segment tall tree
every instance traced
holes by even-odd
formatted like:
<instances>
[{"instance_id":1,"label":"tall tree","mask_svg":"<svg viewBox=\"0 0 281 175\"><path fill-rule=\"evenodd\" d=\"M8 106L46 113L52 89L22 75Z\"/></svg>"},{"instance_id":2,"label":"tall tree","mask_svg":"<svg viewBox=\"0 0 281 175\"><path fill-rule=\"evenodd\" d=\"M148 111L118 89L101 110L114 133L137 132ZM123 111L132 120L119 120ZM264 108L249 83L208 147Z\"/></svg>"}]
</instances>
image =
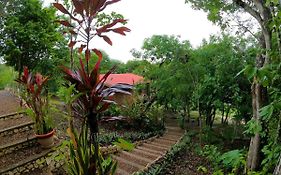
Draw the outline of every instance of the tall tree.
<instances>
[{"instance_id":1,"label":"tall tree","mask_svg":"<svg viewBox=\"0 0 281 175\"><path fill-rule=\"evenodd\" d=\"M230 24L228 21L229 18L235 19L238 25L243 27L247 31L254 35L255 35L255 31L248 28L245 21L243 17L239 16L243 12L248 15L252 19L250 21L255 23L259 26L261 35L257 38L260 44L260 48L264 51L260 54L256 56L256 69L260 69L270 62L270 54L269 54L272 49L272 28L270 27L270 23L272 20L272 15L274 12L275 7L271 6L273 1L259 0L232 0L228 1L220 0L204 0L200 1L192 0L186 0L186 3L191 3L194 8L198 9L202 9L208 13L208 18L212 21L218 24L224 28ZM260 116L260 110L262 106L266 103L266 90L261 84L257 76L254 76L252 86L252 103L253 115L252 119L256 121L257 123L261 123ZM261 142L260 133L256 133L251 139L248 155L247 162L247 166L249 170L255 170L259 167L260 163L260 144Z\"/></svg>"},{"instance_id":2,"label":"tall tree","mask_svg":"<svg viewBox=\"0 0 281 175\"><path fill-rule=\"evenodd\" d=\"M142 56L144 59L148 59L161 64L165 62L168 62L176 59L180 60L184 62L187 62L188 57L187 53L191 48L191 44L187 41L180 41L180 37L178 36L170 35L172 36L164 35L153 35L152 37L148 38L145 39L142 48L143 51Z\"/></svg>"},{"instance_id":3,"label":"tall tree","mask_svg":"<svg viewBox=\"0 0 281 175\"><path fill-rule=\"evenodd\" d=\"M58 32L58 24L55 23L55 10L52 8L42 8L42 2L38 0L14 0L14 3L6 2L6 5L3 11L5 15L3 17L3 27L0 31L0 53L3 57L5 62L9 65L14 67L20 74L23 70L23 66L28 66L31 70L43 63L44 64L55 57L54 52L60 48L59 42L64 40L62 36ZM56 56L60 54L58 53Z\"/></svg>"}]
</instances>

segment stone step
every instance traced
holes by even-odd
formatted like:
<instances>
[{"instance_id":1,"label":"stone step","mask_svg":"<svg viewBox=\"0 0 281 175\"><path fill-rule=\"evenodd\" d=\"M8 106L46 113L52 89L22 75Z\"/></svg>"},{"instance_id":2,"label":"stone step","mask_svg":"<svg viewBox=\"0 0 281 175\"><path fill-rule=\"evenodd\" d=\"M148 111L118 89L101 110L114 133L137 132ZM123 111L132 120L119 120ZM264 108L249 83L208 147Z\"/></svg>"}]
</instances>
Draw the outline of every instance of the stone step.
<instances>
[{"instance_id":1,"label":"stone step","mask_svg":"<svg viewBox=\"0 0 281 175\"><path fill-rule=\"evenodd\" d=\"M31 138L34 134L33 125L26 125L26 128L23 128L25 127L13 129L9 131L7 131L5 135L2 133L4 135L0 136L0 148L3 145L11 143L17 140L25 138L27 139Z\"/></svg>"},{"instance_id":2,"label":"stone step","mask_svg":"<svg viewBox=\"0 0 281 175\"><path fill-rule=\"evenodd\" d=\"M169 149L168 148L160 147L162 146L155 145L148 143L144 143L142 146L149 149L158 151L165 152Z\"/></svg>"},{"instance_id":3,"label":"stone step","mask_svg":"<svg viewBox=\"0 0 281 175\"><path fill-rule=\"evenodd\" d=\"M118 162L117 166L117 170L120 169L123 171L128 172L130 174L131 174L140 170L146 167L143 166L138 164L131 161L118 156L113 155L112 157L114 157L112 158Z\"/></svg>"},{"instance_id":4,"label":"stone step","mask_svg":"<svg viewBox=\"0 0 281 175\"><path fill-rule=\"evenodd\" d=\"M34 124L34 122L29 120L27 121L22 122L24 123L16 123L18 124L13 126L7 127L5 128L0 130L0 139L2 139L2 137L9 136L11 136L18 133L25 132L32 130L33 130Z\"/></svg>"},{"instance_id":5,"label":"stone step","mask_svg":"<svg viewBox=\"0 0 281 175\"><path fill-rule=\"evenodd\" d=\"M122 152L118 153L118 156L131 160L131 161L139 164L145 166L150 162L152 161L152 160L138 155L131 152L124 151L120 151Z\"/></svg>"},{"instance_id":6,"label":"stone step","mask_svg":"<svg viewBox=\"0 0 281 175\"><path fill-rule=\"evenodd\" d=\"M175 139L176 140L180 138L183 134L174 132L168 132L164 134L163 137L166 137L171 139Z\"/></svg>"},{"instance_id":7,"label":"stone step","mask_svg":"<svg viewBox=\"0 0 281 175\"><path fill-rule=\"evenodd\" d=\"M147 144L149 144L153 146L154 146L168 150L169 148L170 150L171 144L164 144L158 143L154 141L149 143Z\"/></svg>"},{"instance_id":8,"label":"stone step","mask_svg":"<svg viewBox=\"0 0 281 175\"><path fill-rule=\"evenodd\" d=\"M149 153L151 153L157 155L161 155L165 154L165 151L153 150L155 149L148 148L143 145L139 146L138 145L137 149L141 150L145 152L145 151Z\"/></svg>"},{"instance_id":9,"label":"stone step","mask_svg":"<svg viewBox=\"0 0 281 175\"><path fill-rule=\"evenodd\" d=\"M5 155L17 152L19 150L31 147L37 145L37 140L34 134L30 134L32 135L26 135L26 136L21 138L19 137L16 139L11 140L11 142L8 142L4 144L0 145L0 156L5 156ZM23 136L21 135L20 135L18 136ZM10 138L12 138L11 136Z\"/></svg>"},{"instance_id":10,"label":"stone step","mask_svg":"<svg viewBox=\"0 0 281 175\"><path fill-rule=\"evenodd\" d=\"M130 175L130 173L125 170L121 169L122 168L117 168L117 171L116 169L115 175Z\"/></svg>"},{"instance_id":11,"label":"stone step","mask_svg":"<svg viewBox=\"0 0 281 175\"><path fill-rule=\"evenodd\" d=\"M132 155L133 154L140 156L141 156L148 159L153 160L157 159L161 154L154 153L143 150L136 148L132 151Z\"/></svg>"},{"instance_id":12,"label":"stone step","mask_svg":"<svg viewBox=\"0 0 281 175\"><path fill-rule=\"evenodd\" d=\"M27 123L32 122L31 118L27 116L23 115L20 116L20 117L13 119L15 118L11 118L4 120L3 119L0 123L0 133L1 133L9 128L17 127L18 125L22 125L24 122L24 124Z\"/></svg>"},{"instance_id":13,"label":"stone step","mask_svg":"<svg viewBox=\"0 0 281 175\"><path fill-rule=\"evenodd\" d=\"M15 154L15 152L1 156L0 159L0 174L3 175L7 175L14 174L16 175L26 173L34 170L37 168L45 166L43 162L45 161L43 161L48 154L49 153L53 151L52 149L43 149L39 147L41 146L35 146L31 147L25 148L18 150Z\"/></svg>"},{"instance_id":14,"label":"stone step","mask_svg":"<svg viewBox=\"0 0 281 175\"><path fill-rule=\"evenodd\" d=\"M171 140L164 138L166 137L160 137L162 138L158 138L154 140L155 143L168 145L172 145L176 143L176 141L175 140Z\"/></svg>"},{"instance_id":15,"label":"stone step","mask_svg":"<svg viewBox=\"0 0 281 175\"><path fill-rule=\"evenodd\" d=\"M18 118L23 116L25 112L15 112L11 113L2 115L0 115L0 121L11 119L13 119Z\"/></svg>"}]
</instances>

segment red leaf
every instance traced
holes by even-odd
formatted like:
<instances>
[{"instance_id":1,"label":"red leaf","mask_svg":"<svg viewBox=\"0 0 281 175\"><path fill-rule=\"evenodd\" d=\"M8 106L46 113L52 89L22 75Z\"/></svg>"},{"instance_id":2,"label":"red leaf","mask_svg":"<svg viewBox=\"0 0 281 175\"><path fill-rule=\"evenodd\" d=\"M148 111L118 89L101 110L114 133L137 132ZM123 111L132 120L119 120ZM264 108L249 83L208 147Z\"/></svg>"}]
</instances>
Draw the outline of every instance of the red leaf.
<instances>
[{"instance_id":1,"label":"red leaf","mask_svg":"<svg viewBox=\"0 0 281 175\"><path fill-rule=\"evenodd\" d=\"M89 79L88 75L85 70L83 62L81 58L79 58L81 70L80 71L80 76L84 79L85 85L86 87L91 88L90 80Z\"/></svg>"},{"instance_id":2,"label":"red leaf","mask_svg":"<svg viewBox=\"0 0 281 175\"><path fill-rule=\"evenodd\" d=\"M76 0L72 0L73 3L75 8L74 12L76 12L80 14L82 16L83 16L83 12L84 8L82 3L80 2L82 1Z\"/></svg>"},{"instance_id":3,"label":"red leaf","mask_svg":"<svg viewBox=\"0 0 281 175\"><path fill-rule=\"evenodd\" d=\"M32 93L36 92L35 91L34 85L30 85L29 88L30 92Z\"/></svg>"},{"instance_id":4,"label":"red leaf","mask_svg":"<svg viewBox=\"0 0 281 175\"><path fill-rule=\"evenodd\" d=\"M120 27L118 28L112 29L113 32L118 33L122 35L126 35L125 32L130 32L131 30L129 28L125 27Z\"/></svg>"},{"instance_id":5,"label":"red leaf","mask_svg":"<svg viewBox=\"0 0 281 175\"><path fill-rule=\"evenodd\" d=\"M67 27L74 27L68 22L70 21L63 20L59 21L59 20L56 21L63 25Z\"/></svg>"},{"instance_id":6,"label":"red leaf","mask_svg":"<svg viewBox=\"0 0 281 175\"><path fill-rule=\"evenodd\" d=\"M94 70L97 72L99 70L100 64L102 60L102 54L99 50L95 49L93 49L93 50L98 57L98 60L95 66Z\"/></svg>"},{"instance_id":7,"label":"red leaf","mask_svg":"<svg viewBox=\"0 0 281 175\"><path fill-rule=\"evenodd\" d=\"M28 69L29 68L25 66L24 69L24 77L27 79L29 73Z\"/></svg>"},{"instance_id":8,"label":"red leaf","mask_svg":"<svg viewBox=\"0 0 281 175\"><path fill-rule=\"evenodd\" d=\"M105 36L101 36L104 40L105 41L110 45L112 46L112 42L109 37L108 37L104 35Z\"/></svg>"},{"instance_id":9,"label":"red leaf","mask_svg":"<svg viewBox=\"0 0 281 175\"><path fill-rule=\"evenodd\" d=\"M81 44L80 48L78 49L78 53L81 54L83 50L86 46L86 45Z\"/></svg>"},{"instance_id":10,"label":"red leaf","mask_svg":"<svg viewBox=\"0 0 281 175\"><path fill-rule=\"evenodd\" d=\"M99 72L100 64L102 60L102 53L98 50L97 49L93 49L93 50L98 57L98 60L94 68L91 73L90 78L92 86L96 86L96 84L99 80Z\"/></svg>"},{"instance_id":11,"label":"red leaf","mask_svg":"<svg viewBox=\"0 0 281 175\"><path fill-rule=\"evenodd\" d=\"M87 62L88 62L91 56L90 54L90 50L86 49L88 50L85 50L85 57Z\"/></svg>"},{"instance_id":12,"label":"red leaf","mask_svg":"<svg viewBox=\"0 0 281 175\"><path fill-rule=\"evenodd\" d=\"M128 20L122 19L115 19L112 23L105 25L102 27L98 29L96 29L97 33L100 35L102 34L100 33L111 31L108 29L114 26L118 23L123 23L127 21Z\"/></svg>"},{"instance_id":13,"label":"red leaf","mask_svg":"<svg viewBox=\"0 0 281 175\"><path fill-rule=\"evenodd\" d=\"M81 1L85 3L83 3L84 9L86 12L86 16L89 16L89 6L90 8L89 3L90 3L89 0L85 0ZM97 1L99 0L95 0Z\"/></svg>"},{"instance_id":14,"label":"red leaf","mask_svg":"<svg viewBox=\"0 0 281 175\"><path fill-rule=\"evenodd\" d=\"M104 5L99 11L103 11L108 5L121 1L122 0L110 0L112 1L107 1Z\"/></svg>"},{"instance_id":15,"label":"red leaf","mask_svg":"<svg viewBox=\"0 0 281 175\"><path fill-rule=\"evenodd\" d=\"M70 44L69 42L68 47L72 48L76 43L76 41L70 41Z\"/></svg>"},{"instance_id":16,"label":"red leaf","mask_svg":"<svg viewBox=\"0 0 281 175\"><path fill-rule=\"evenodd\" d=\"M74 35L77 35L77 33L73 30L69 30L69 34L70 33Z\"/></svg>"},{"instance_id":17,"label":"red leaf","mask_svg":"<svg viewBox=\"0 0 281 175\"><path fill-rule=\"evenodd\" d=\"M107 0L99 0L99 2L95 8L96 11L102 11L100 9L103 7L106 1Z\"/></svg>"},{"instance_id":18,"label":"red leaf","mask_svg":"<svg viewBox=\"0 0 281 175\"><path fill-rule=\"evenodd\" d=\"M43 78L41 74L40 73L36 73L35 77L35 81L38 86L41 86Z\"/></svg>"},{"instance_id":19,"label":"red leaf","mask_svg":"<svg viewBox=\"0 0 281 175\"><path fill-rule=\"evenodd\" d=\"M54 8L55 7L60 11L65 14L70 14L63 6L62 4L58 3L53 3Z\"/></svg>"}]
</instances>

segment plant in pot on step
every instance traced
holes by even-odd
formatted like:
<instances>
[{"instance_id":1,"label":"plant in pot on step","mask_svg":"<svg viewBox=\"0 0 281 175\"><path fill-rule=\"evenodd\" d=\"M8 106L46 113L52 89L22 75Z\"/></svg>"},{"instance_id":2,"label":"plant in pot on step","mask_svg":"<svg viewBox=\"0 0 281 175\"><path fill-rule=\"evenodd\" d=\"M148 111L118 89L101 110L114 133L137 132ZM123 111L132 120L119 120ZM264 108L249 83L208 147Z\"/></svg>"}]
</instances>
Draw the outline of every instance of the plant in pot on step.
<instances>
[{"instance_id":1,"label":"plant in pot on step","mask_svg":"<svg viewBox=\"0 0 281 175\"><path fill-rule=\"evenodd\" d=\"M27 107L26 112L29 117L30 115L35 124L35 131L38 141L43 148L49 148L53 146L54 142L53 136L55 131L53 128L53 124L52 119L50 116L51 109L50 100L50 96L46 92L45 88L48 78L43 76L39 73L34 74L29 71L27 67L24 67L23 75L16 80L21 86L21 91L20 95L26 106Z\"/></svg>"}]
</instances>

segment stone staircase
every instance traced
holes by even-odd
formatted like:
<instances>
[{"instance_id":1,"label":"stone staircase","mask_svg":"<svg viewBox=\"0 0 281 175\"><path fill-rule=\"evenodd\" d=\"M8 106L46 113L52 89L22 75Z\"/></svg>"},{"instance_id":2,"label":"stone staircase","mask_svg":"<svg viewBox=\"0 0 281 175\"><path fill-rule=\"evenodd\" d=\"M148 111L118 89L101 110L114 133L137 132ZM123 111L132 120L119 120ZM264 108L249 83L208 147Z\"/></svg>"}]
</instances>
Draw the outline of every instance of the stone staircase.
<instances>
[{"instance_id":1,"label":"stone staircase","mask_svg":"<svg viewBox=\"0 0 281 175\"><path fill-rule=\"evenodd\" d=\"M169 149L177 142L180 140L184 133L184 131L178 127L176 126L175 122L171 123L168 123L167 127L165 128L167 129L166 133L162 136L157 138L149 139L146 141L136 146L136 148L132 151L131 152L121 151L111 157L118 162L117 171L116 175L129 175L139 171L142 171L146 169L151 165L164 156Z\"/></svg>"},{"instance_id":2,"label":"stone staircase","mask_svg":"<svg viewBox=\"0 0 281 175\"><path fill-rule=\"evenodd\" d=\"M43 161L46 155L53 150L48 149L48 150L41 149L36 140L33 129L34 122L29 117L25 115L21 112L16 112L19 108L19 100L13 95L6 91L0 91L0 102L1 106L0 115L0 175L17 175L30 172L40 167L43 167L44 165Z\"/></svg>"}]
</instances>

